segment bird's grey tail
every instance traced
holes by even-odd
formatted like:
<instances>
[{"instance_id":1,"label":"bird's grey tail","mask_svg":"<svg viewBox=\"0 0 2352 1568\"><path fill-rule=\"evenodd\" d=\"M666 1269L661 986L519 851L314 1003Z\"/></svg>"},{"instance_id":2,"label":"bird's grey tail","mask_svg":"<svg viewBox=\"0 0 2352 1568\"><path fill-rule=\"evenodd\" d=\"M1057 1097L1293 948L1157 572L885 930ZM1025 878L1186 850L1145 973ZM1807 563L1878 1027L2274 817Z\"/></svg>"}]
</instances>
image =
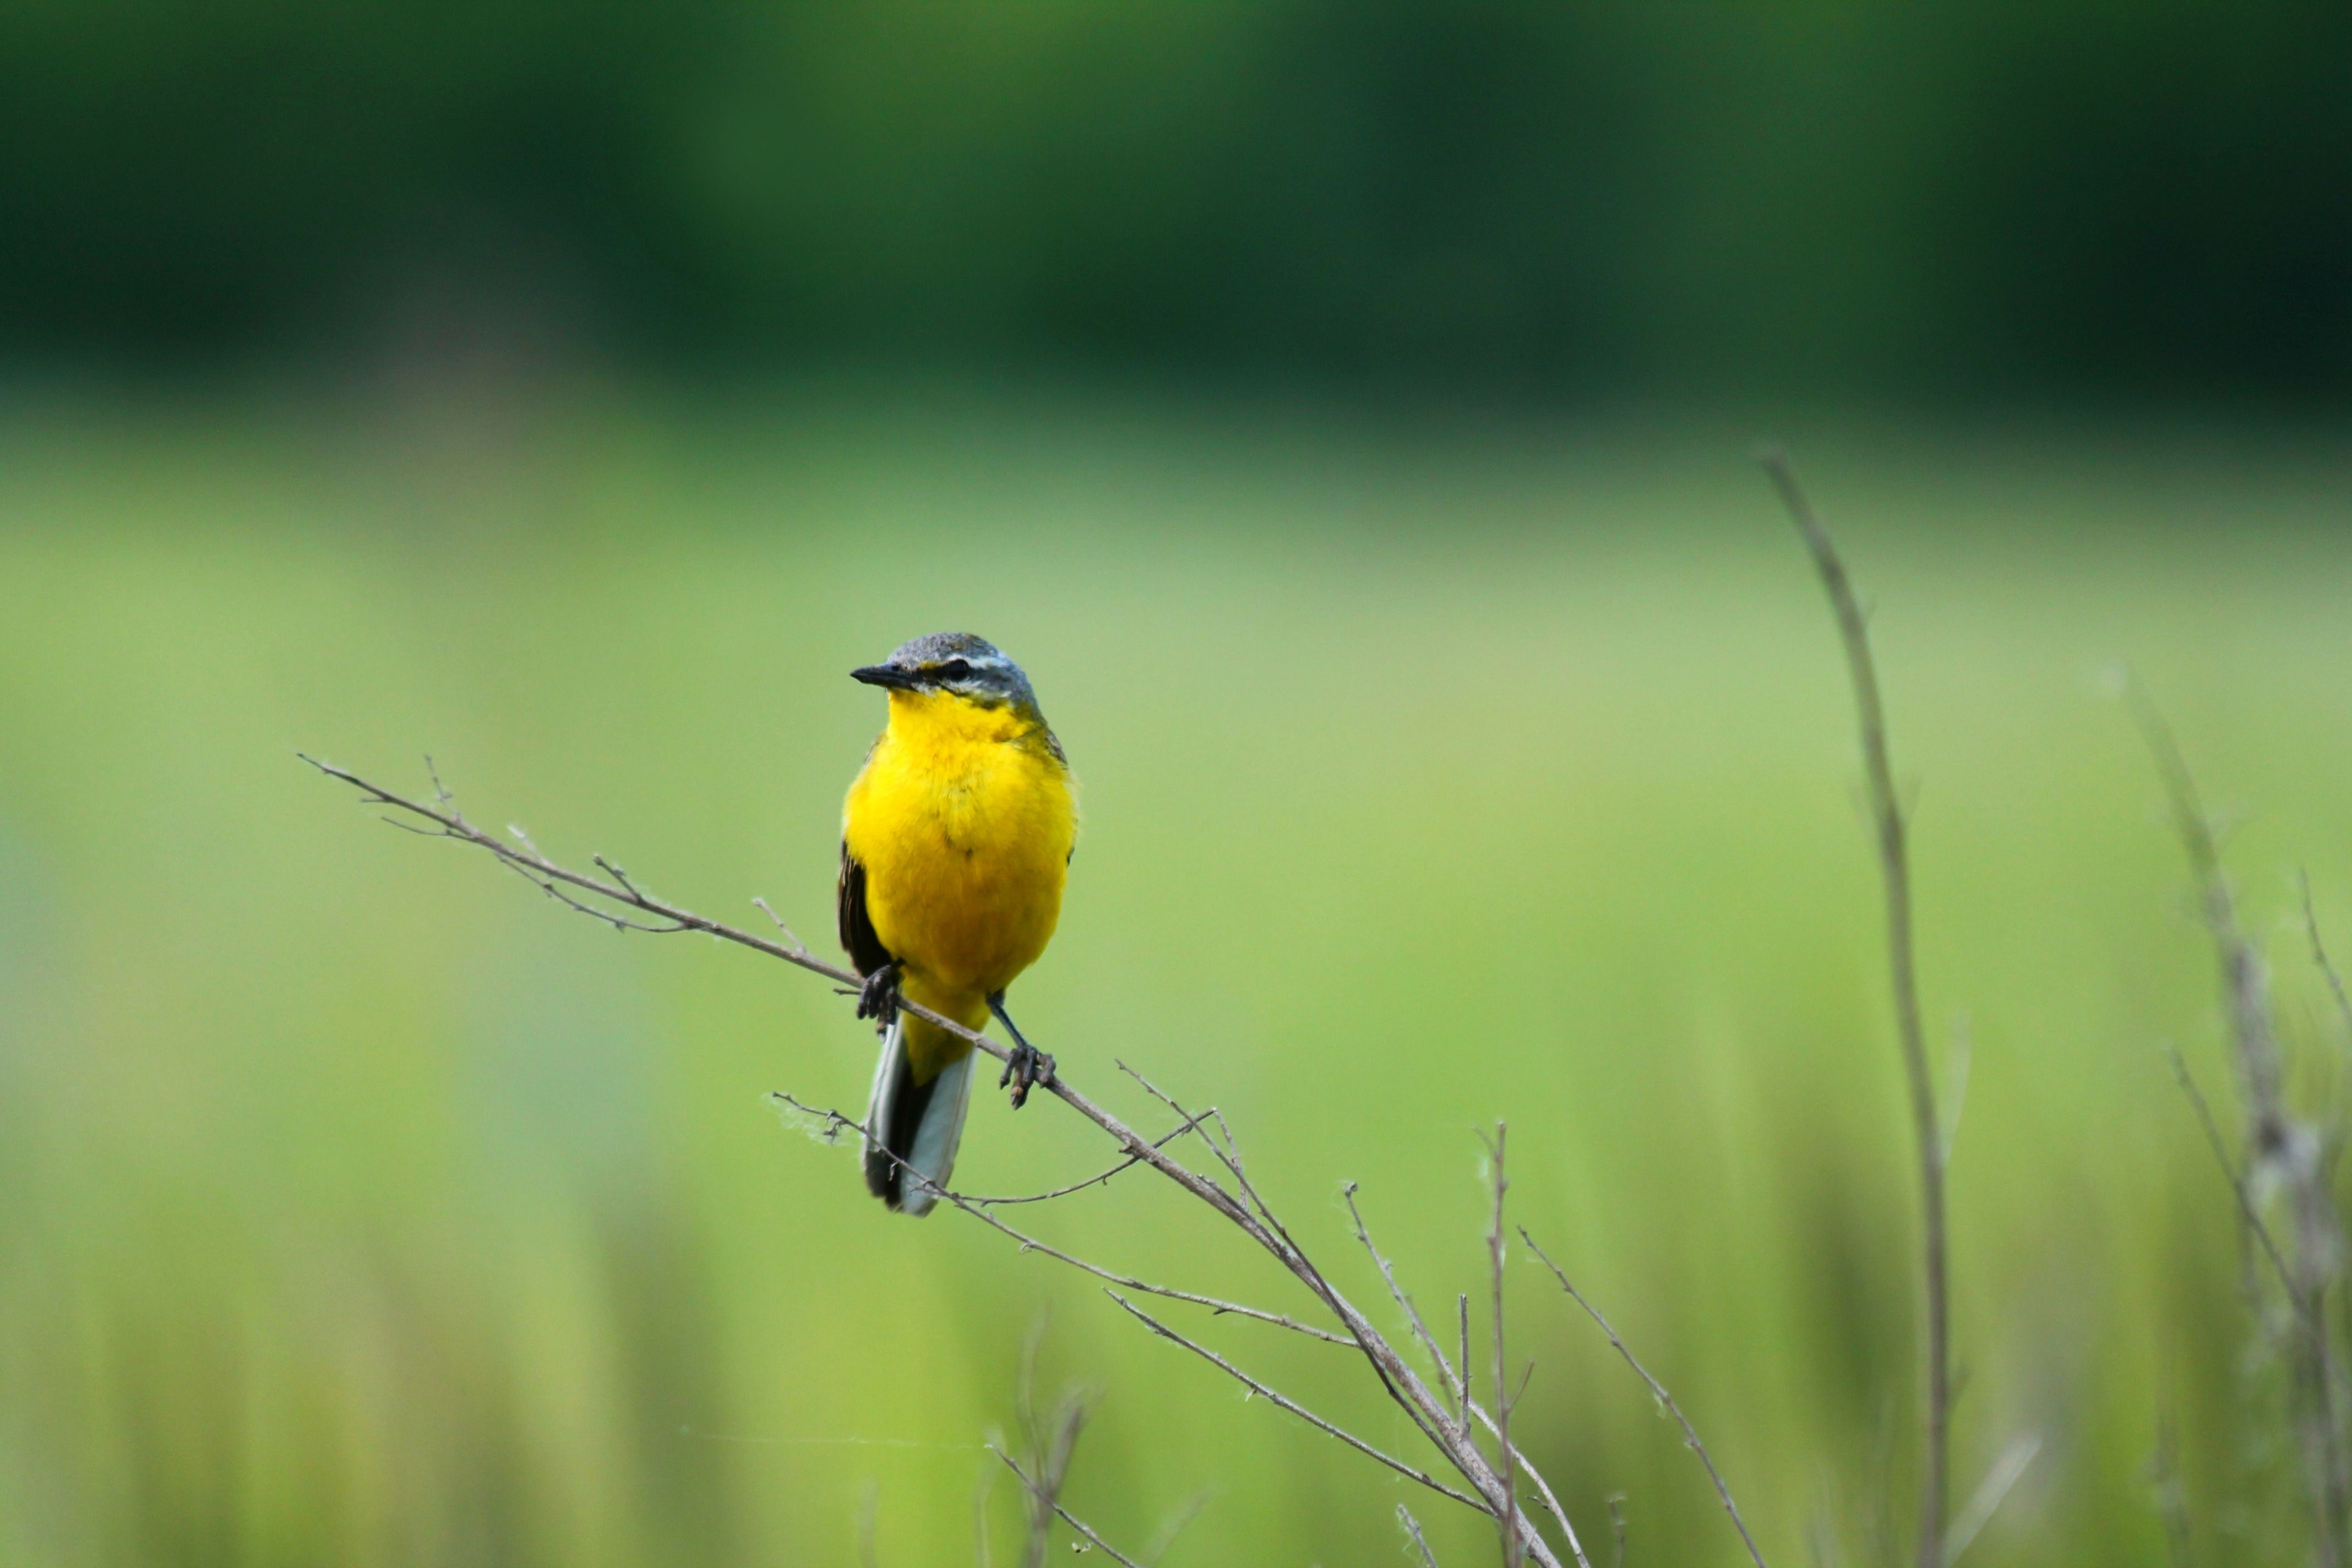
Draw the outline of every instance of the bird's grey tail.
<instances>
[{"instance_id":1,"label":"bird's grey tail","mask_svg":"<svg viewBox=\"0 0 2352 1568\"><path fill-rule=\"evenodd\" d=\"M894 1210L919 1216L929 1213L950 1181L969 1101L974 1053L967 1050L926 1083L916 1083L906 1044L910 1020L901 1014L886 1031L867 1113L863 1167L869 1190Z\"/></svg>"}]
</instances>

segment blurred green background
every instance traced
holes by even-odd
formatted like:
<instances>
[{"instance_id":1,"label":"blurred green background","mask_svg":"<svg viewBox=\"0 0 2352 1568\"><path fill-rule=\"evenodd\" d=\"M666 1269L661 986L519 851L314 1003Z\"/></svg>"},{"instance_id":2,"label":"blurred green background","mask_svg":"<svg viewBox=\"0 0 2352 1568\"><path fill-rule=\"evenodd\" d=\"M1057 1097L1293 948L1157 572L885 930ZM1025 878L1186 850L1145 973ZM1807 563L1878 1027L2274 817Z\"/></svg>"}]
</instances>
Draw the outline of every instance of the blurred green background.
<instances>
[{"instance_id":1,"label":"blurred green background","mask_svg":"<svg viewBox=\"0 0 2352 1568\"><path fill-rule=\"evenodd\" d=\"M2144 1564L2164 1557L2152 1457L2172 1432L2200 1564L2302 1561L2294 1462L2223 1184L2159 1052L2173 1040L2226 1100L2211 971L2147 761L2105 679L2127 661L2170 711L2216 802L2315 1103L2342 1048L2293 915L2307 871L2321 922L2352 950L2347 395L2352 389L2352 23L2318 8L1612 8L1310 5L781 9L17 3L0 24L0 1563L854 1563L866 1513L880 1564L966 1563L1026 1332L1045 1319L1042 1385L1099 1391L1068 1500L1132 1551L1205 1496L1168 1563L1402 1562L1401 1500L1450 1565L1489 1558L1492 1534L1150 1338L1080 1277L955 1215L898 1221L865 1195L852 1158L779 1122L768 1090L860 1110L873 1043L821 983L740 951L593 927L472 855L395 835L291 757L297 746L415 788L428 751L475 818L749 924L755 893L826 947L839 799L880 714L845 672L923 630L979 629L1027 665L1079 773L1087 823L1061 937L1018 992L1024 1022L1087 1092L1150 1124L1114 1057L1232 1117L1255 1172L1360 1303L1379 1300L1336 1195L1348 1178L1425 1305L1484 1279L1478 1127L1511 1119L1516 1206L1699 1422L1774 1563L1903 1561L1916 1454L1913 1185L1844 676L1816 584L1745 452L1759 433L1790 438L1870 596L1916 831L1923 964L1936 1043L1971 1043L1953 1175L1962 1497L2012 1443L2041 1445L1968 1563ZM1538 1363L1520 1422L1591 1542L1622 1492L1636 1564L1736 1560L1703 1475L1604 1342L1523 1259L1512 1275L1515 1350ZM1134 1175L1024 1218L1113 1267L1298 1310L1271 1267ZM1413 1437L1340 1352L1171 1309L1171 1319L1396 1450ZM1065 1112L982 1099L959 1184L1014 1192L1099 1169L1100 1140ZM987 1517L1009 1562L1017 1500L995 1481Z\"/></svg>"}]
</instances>

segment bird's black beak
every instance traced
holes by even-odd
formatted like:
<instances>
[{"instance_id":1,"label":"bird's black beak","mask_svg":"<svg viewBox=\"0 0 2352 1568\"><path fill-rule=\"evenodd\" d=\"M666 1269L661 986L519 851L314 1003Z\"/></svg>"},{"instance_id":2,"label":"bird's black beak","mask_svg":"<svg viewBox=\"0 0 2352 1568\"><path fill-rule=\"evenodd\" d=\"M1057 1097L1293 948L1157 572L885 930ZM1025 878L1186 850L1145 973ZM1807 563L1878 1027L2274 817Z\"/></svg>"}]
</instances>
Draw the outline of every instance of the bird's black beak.
<instances>
[{"instance_id":1,"label":"bird's black beak","mask_svg":"<svg viewBox=\"0 0 2352 1568\"><path fill-rule=\"evenodd\" d=\"M893 689L907 690L914 689L916 682L911 673L888 665L858 668L850 672L853 679L862 683Z\"/></svg>"}]
</instances>

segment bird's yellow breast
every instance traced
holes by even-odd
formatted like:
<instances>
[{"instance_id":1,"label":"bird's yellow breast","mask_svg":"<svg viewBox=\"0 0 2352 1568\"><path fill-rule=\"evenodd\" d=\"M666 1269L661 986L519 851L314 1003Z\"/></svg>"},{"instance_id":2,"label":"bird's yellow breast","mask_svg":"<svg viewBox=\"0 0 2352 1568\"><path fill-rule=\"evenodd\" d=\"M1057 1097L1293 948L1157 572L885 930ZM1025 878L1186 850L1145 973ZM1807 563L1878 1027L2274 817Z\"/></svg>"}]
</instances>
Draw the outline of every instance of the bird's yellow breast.
<instances>
[{"instance_id":1,"label":"bird's yellow breast","mask_svg":"<svg viewBox=\"0 0 2352 1568\"><path fill-rule=\"evenodd\" d=\"M883 945L904 964L907 994L976 1026L985 1017L985 996L1004 987L1043 952L1055 928L1076 827L1070 775L1042 725L1006 708L987 708L948 693L893 691L888 725L851 788L845 807L844 842L865 869L867 914Z\"/></svg>"}]
</instances>

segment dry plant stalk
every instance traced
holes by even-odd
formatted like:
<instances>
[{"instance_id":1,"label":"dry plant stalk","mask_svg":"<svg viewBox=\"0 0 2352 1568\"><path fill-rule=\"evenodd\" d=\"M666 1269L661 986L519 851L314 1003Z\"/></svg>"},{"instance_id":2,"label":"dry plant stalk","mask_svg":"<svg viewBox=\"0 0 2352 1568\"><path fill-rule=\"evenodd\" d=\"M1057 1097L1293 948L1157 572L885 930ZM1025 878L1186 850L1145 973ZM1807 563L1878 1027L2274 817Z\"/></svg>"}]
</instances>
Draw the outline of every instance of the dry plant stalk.
<instances>
[{"instance_id":1,"label":"dry plant stalk","mask_svg":"<svg viewBox=\"0 0 2352 1568\"><path fill-rule=\"evenodd\" d=\"M2315 1558L2320 1568L2352 1568L2352 1478L2347 1478L2336 1361L2327 1326L2327 1294L2337 1272L2343 1241L2330 1184L2328 1140L2321 1128L2294 1117L2285 1100L2283 1061L2272 1016L2265 965L2241 927L2215 831L2177 739L2142 687L2127 679L2123 690L2156 763L2197 888L2200 915L2216 952L2233 1065L2243 1101L2248 1172L2242 1176L2228 1153L2210 1109L2176 1050L2174 1068L2236 1196L2242 1219L2281 1281L2293 1326L2286 1347L2296 1410L2296 1436L2314 1521ZM2293 1252L2282 1247L2262 1216L2262 1193L2273 1189L2284 1193L2293 1222ZM2305 886L2304 908L2313 952L2341 1007L2343 988L2320 940Z\"/></svg>"},{"instance_id":2,"label":"dry plant stalk","mask_svg":"<svg viewBox=\"0 0 2352 1568\"><path fill-rule=\"evenodd\" d=\"M1507 1124L1498 1122L1489 1147L1494 1211L1487 1239L1491 1272L1493 1383L1495 1391L1497 1447L1502 1462L1506 1512L1500 1522L1505 1568L1519 1568L1524 1557L1519 1549L1512 1446L1509 1437L1509 1419L1515 1397L1509 1390L1505 1332L1505 1200L1508 1186L1506 1166ZM1461 1368L1465 1392L1469 1377L1466 1360Z\"/></svg>"},{"instance_id":3,"label":"dry plant stalk","mask_svg":"<svg viewBox=\"0 0 2352 1568\"><path fill-rule=\"evenodd\" d=\"M1124 1554L1060 1503L1057 1491L1049 1491L1042 1479L1033 1479L1015 1458L1000 1448L993 1451L1021 1482L1035 1508L1049 1509L1053 1516L1057 1517L1125 1568L1144 1568L1143 1564ZM1027 1549L1033 1553L1024 1561L1033 1565L1043 1563L1045 1535L1034 1516Z\"/></svg>"},{"instance_id":4,"label":"dry plant stalk","mask_svg":"<svg viewBox=\"0 0 2352 1568\"><path fill-rule=\"evenodd\" d=\"M1801 487L1785 451L1769 447L1757 455L1803 539L1836 616L1853 685L1883 886L1894 1005L1914 1122L1921 1194L1927 1327L1925 1448L1917 1560L1921 1568L1943 1568L1946 1523L1951 1400L1948 1272L1945 1188L1947 1152L1917 997L1906 824L1895 784L1880 691L1864 616L1842 560Z\"/></svg>"},{"instance_id":5,"label":"dry plant stalk","mask_svg":"<svg viewBox=\"0 0 2352 1568\"><path fill-rule=\"evenodd\" d=\"M1356 1234L1439 1378L1434 1390L1323 1273L1250 1180L1230 1128L1214 1107L1195 1113L1121 1061L1118 1067L1177 1119L1172 1130L1148 1140L1076 1089L1060 1073L1041 1087L1108 1134L1122 1152L1117 1163L1093 1176L1038 1194L992 1197L932 1188L939 1197L1017 1243L1106 1281L1106 1294L1155 1333L1196 1353L1255 1394L1411 1480L1495 1520L1507 1564L1562 1568L1560 1553L1517 1500L1519 1482L1532 1488L1579 1568L1591 1567L1567 1512L1546 1479L1509 1435L1509 1414L1518 1396L1507 1384L1504 1347L1505 1127L1498 1125L1489 1148L1493 1205L1488 1244L1494 1317L1494 1409L1477 1400L1471 1386L1468 1296L1457 1296L1458 1350L1449 1358L1370 1236L1349 1183L1342 1189ZM1213 1210L1283 1265L1341 1327L1336 1333L1273 1310L1144 1280L1059 1249L1003 1222L994 1209L1055 1199L1108 1182L1134 1164L1147 1165ZM436 776L431 805L399 795L349 771L304 756L302 760L397 816L384 816L393 826L481 848L558 902L623 931L709 934L824 976L854 996L858 977L812 954L762 900L752 900L776 926L779 941L724 924L649 893L604 856L593 858L603 877L575 871L548 858L517 828L512 845L468 823ZM1139 1308L1121 1289L1176 1300L1357 1351L1384 1391L1468 1488L1466 1491L1351 1434ZM1057 1517L1119 1563L1139 1568L1061 1503L1060 1491L1086 1409L1082 1400L1066 1401L1051 1423L1039 1425L1024 1394L1024 1421L1031 1435L1029 1466L1001 1448L992 1450L1022 1483L1028 1504L1028 1564L1040 1562L1047 1526ZM774 1098L829 1142L866 1129L856 1118L780 1093ZM1765 1563L1698 1434L1683 1419L1686 1440L1708 1472L1757 1568ZM1002 1061L1005 1047L910 1001L900 1005ZM1224 1179L1181 1165L1166 1150L1188 1135L1203 1142ZM1399 1517L1424 1563L1434 1563L1416 1521L1400 1505ZM1633 1361L1634 1368L1682 1421L1665 1390ZM1482 1430L1495 1447L1491 1458L1478 1439ZM984 1538L984 1497L975 1507Z\"/></svg>"},{"instance_id":6,"label":"dry plant stalk","mask_svg":"<svg viewBox=\"0 0 2352 1568\"><path fill-rule=\"evenodd\" d=\"M1382 1450L1272 1390L1216 1352L1181 1335L1113 1291L1114 1300L1160 1334L1194 1352L1269 1400L1401 1474L1496 1521L1512 1561L1563 1568L1560 1552L1517 1501L1515 1486L1521 1479L1538 1490L1578 1568L1591 1568L1570 1519L1538 1470L1506 1435L1507 1391L1497 1385L1494 1415L1470 1394L1467 1363L1454 1366L1413 1312L1415 1332L1436 1366L1441 1387L1433 1391L1405 1357L1329 1279L1252 1183L1228 1126L1213 1110L1194 1114L1129 1068L1129 1075L1178 1119L1173 1131L1148 1140L1074 1087L1062 1073L1040 1086L1108 1136L1121 1152L1119 1163L1096 1177L1026 1199L973 1197L940 1189L939 1196L1031 1248L1128 1288L1192 1303L1349 1347L1361 1356L1373 1378L1465 1485L1460 1489ZM1141 1281L1052 1248L999 1221L991 1210L1003 1204L1041 1200L1108 1181L1131 1164L1146 1165L1208 1207L1281 1264L1339 1325L1339 1333L1295 1321L1283 1313ZM425 837L449 839L485 851L559 903L622 931L707 934L826 977L854 994L859 977L817 957L761 903L778 930L775 940L713 920L649 892L601 855L592 860L601 876L574 870L548 858L518 829L511 843L469 823L436 777L431 804L401 795L349 771L304 755L303 762L358 790L366 803L386 808L385 821ZM1120 1563L1131 1563L1075 1518L1046 1488L1059 1479L1034 1474L1000 1450L1039 1510L1046 1507ZM1007 1049L980 1033L909 1001L901 1007L1003 1061ZM1214 1162L1213 1174L1181 1163L1166 1148L1186 1133L1199 1137ZM855 1118L777 1097L834 1134L863 1128ZM1359 1237L1395 1291L1394 1281L1358 1219ZM1494 1436L1496 1452L1491 1458L1477 1439L1479 1426Z\"/></svg>"},{"instance_id":7,"label":"dry plant stalk","mask_svg":"<svg viewBox=\"0 0 2352 1568\"><path fill-rule=\"evenodd\" d=\"M1414 1549L1415 1555L1423 1568L1439 1568L1434 1554L1428 1546L1418 1521L1404 1504L1400 1502L1395 1509L1399 1521Z\"/></svg>"},{"instance_id":8,"label":"dry plant stalk","mask_svg":"<svg viewBox=\"0 0 2352 1568\"><path fill-rule=\"evenodd\" d=\"M1727 1486L1695 1427L1664 1385L1643 1366L1597 1308L1573 1284L1561 1268L1522 1226L1519 1234L1544 1266L1550 1270L1566 1294L1592 1319L1614 1349L1649 1389L1661 1406L1680 1426L1686 1445L1701 1462L1756 1568L1765 1568L1764 1560ZM1623 1526L1613 1501L1611 1507L1618 1542L1618 1555L1622 1553Z\"/></svg>"}]
</instances>

